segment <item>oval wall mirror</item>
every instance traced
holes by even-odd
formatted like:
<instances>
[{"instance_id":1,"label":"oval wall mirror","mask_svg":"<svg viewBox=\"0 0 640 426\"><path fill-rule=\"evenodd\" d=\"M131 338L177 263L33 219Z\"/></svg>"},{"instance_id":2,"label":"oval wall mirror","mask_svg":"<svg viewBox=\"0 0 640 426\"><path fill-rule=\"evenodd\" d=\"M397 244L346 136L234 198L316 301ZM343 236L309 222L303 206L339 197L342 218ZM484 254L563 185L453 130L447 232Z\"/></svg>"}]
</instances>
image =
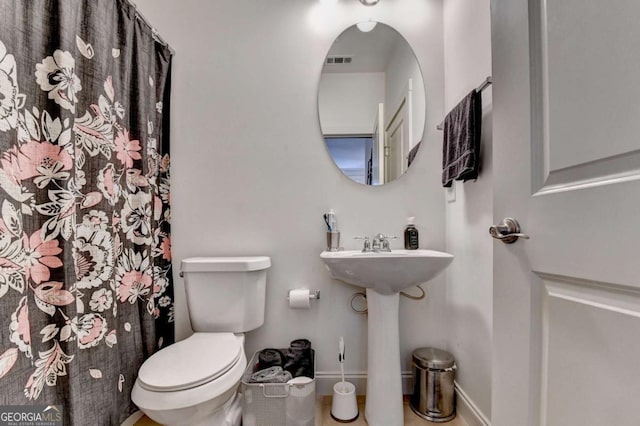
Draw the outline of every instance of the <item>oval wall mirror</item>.
<instances>
[{"instance_id":1,"label":"oval wall mirror","mask_svg":"<svg viewBox=\"0 0 640 426\"><path fill-rule=\"evenodd\" d=\"M338 168L347 176L357 182L368 185L380 185L394 180L406 172L417 152L424 133L425 117L425 90L421 71L414 53L406 40L394 29L387 25L370 21L350 27L340 34L333 44L325 60L319 84L318 99L320 126L328 151Z\"/></svg>"}]
</instances>

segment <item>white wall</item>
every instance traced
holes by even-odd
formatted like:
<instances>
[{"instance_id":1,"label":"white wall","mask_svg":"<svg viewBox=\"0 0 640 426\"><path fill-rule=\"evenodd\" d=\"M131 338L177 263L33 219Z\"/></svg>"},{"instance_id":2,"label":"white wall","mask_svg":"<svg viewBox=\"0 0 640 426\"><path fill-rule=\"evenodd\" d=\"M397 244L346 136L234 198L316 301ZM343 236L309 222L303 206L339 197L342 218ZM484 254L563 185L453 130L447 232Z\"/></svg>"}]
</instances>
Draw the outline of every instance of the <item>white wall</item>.
<instances>
[{"instance_id":1,"label":"white wall","mask_svg":"<svg viewBox=\"0 0 640 426\"><path fill-rule=\"evenodd\" d=\"M446 272L448 321L450 328L448 347L456 358L458 367L456 380L487 418L491 416L491 360L493 239L487 233L493 219L493 194L491 141L491 87L483 92L483 109L482 170L477 182L455 182L456 202L446 204L446 249L457 257ZM491 72L490 4L490 0L444 0L445 82L445 108L448 112L472 89L478 86Z\"/></svg>"},{"instance_id":2,"label":"white wall","mask_svg":"<svg viewBox=\"0 0 640 426\"><path fill-rule=\"evenodd\" d=\"M318 351L318 370L337 370L337 338L344 334L347 345L346 370L355 371L366 369L366 318L351 311L348 300L357 289L330 279L318 255L325 247L325 228L321 214L333 207L337 213L345 248L357 248L353 236L380 232L401 236L408 215L417 216L422 247L445 249L443 196L440 186L440 136L435 128L443 114L443 33L441 0L384 1L370 9L355 1L341 1L330 11L316 1L284 0L255 1L251 0L135 0L140 9L177 52L174 60L172 94L172 220L174 265L177 271L181 258L199 255L237 255L264 254L273 257L268 277L265 326L247 334L246 347L248 354L263 347L286 346L292 338L308 337ZM324 59L334 40L345 28L370 16L396 28L412 46L420 62L429 91L425 143L408 173L383 187L367 187L352 182L335 167L324 146L318 122L317 88ZM444 346L446 332L444 323L445 279L439 276L426 286L430 298L420 302L401 300L401 342L404 366L414 348L427 345ZM298 286L322 290L322 298L310 311L290 310L286 301L287 291ZM176 274L177 338L183 338L190 333L185 307L182 281ZM402 239L391 246L402 247Z\"/></svg>"},{"instance_id":3,"label":"white wall","mask_svg":"<svg viewBox=\"0 0 640 426\"><path fill-rule=\"evenodd\" d=\"M319 114L322 125L322 133L326 135L367 134L372 134L378 110L378 103L385 103L385 73L325 73L321 75L319 86Z\"/></svg>"}]
</instances>

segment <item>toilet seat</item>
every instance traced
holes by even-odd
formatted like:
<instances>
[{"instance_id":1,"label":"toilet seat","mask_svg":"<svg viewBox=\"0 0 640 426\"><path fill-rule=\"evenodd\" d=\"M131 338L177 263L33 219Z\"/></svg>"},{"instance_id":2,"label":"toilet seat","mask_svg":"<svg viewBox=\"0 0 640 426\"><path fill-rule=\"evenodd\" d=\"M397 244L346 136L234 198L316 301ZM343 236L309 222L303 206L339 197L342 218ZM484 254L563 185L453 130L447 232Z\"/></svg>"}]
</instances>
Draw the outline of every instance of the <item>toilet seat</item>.
<instances>
[{"instance_id":1,"label":"toilet seat","mask_svg":"<svg viewBox=\"0 0 640 426\"><path fill-rule=\"evenodd\" d=\"M195 333L194 336L200 334L229 334L235 338L240 348L240 358L227 372L214 379L195 387L174 391L154 391L143 386L139 377L135 381L132 391L132 400L139 408L148 414L155 411L190 410L202 403L214 404L221 407L237 390L247 365L247 361L244 351L244 336L230 333ZM187 339L161 350L167 350L173 346L184 343ZM165 366L166 369L172 368ZM145 363L149 361L150 357Z\"/></svg>"},{"instance_id":2,"label":"toilet seat","mask_svg":"<svg viewBox=\"0 0 640 426\"><path fill-rule=\"evenodd\" d=\"M186 339L161 350L152 355L140 368L138 378L140 385L147 390L159 392L167 392L178 391L193 388L212 381L224 375L240 360L243 349L241 343L233 333L196 333Z\"/></svg>"}]
</instances>

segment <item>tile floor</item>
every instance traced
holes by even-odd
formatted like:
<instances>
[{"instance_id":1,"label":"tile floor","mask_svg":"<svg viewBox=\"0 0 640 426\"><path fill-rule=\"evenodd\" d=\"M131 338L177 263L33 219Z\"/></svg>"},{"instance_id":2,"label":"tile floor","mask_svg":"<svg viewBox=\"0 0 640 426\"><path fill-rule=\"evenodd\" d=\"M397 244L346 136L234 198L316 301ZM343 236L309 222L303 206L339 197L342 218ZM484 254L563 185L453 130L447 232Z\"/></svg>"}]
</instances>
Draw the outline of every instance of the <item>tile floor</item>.
<instances>
[{"instance_id":1,"label":"tile floor","mask_svg":"<svg viewBox=\"0 0 640 426\"><path fill-rule=\"evenodd\" d=\"M330 414L331 404L331 396L325 396L318 399L316 403L316 426L366 426L367 423L364 417L364 396L358 396L358 404L360 412L358 419L351 423L341 423L333 420ZM410 409L407 397L405 397L404 404L404 408L405 426L426 426L431 425L454 426L467 426L467 424L462 418L458 417L449 422L443 423L436 423L430 422L419 417ZM135 425L138 426L159 426L144 415Z\"/></svg>"}]
</instances>

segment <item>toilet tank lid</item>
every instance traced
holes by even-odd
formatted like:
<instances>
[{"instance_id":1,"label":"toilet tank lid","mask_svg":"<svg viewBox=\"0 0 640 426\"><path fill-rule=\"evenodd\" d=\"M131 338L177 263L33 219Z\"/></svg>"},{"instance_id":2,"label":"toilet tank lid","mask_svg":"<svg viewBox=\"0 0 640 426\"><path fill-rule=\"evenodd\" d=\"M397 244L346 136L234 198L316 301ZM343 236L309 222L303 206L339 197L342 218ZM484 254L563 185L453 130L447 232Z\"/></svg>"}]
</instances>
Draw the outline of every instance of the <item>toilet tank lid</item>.
<instances>
[{"instance_id":1,"label":"toilet tank lid","mask_svg":"<svg viewBox=\"0 0 640 426\"><path fill-rule=\"evenodd\" d=\"M226 271L230 272L243 271L254 271L268 269L271 265L270 257L266 256L246 256L242 257L195 257L183 259L181 263L181 272L219 272Z\"/></svg>"}]
</instances>

